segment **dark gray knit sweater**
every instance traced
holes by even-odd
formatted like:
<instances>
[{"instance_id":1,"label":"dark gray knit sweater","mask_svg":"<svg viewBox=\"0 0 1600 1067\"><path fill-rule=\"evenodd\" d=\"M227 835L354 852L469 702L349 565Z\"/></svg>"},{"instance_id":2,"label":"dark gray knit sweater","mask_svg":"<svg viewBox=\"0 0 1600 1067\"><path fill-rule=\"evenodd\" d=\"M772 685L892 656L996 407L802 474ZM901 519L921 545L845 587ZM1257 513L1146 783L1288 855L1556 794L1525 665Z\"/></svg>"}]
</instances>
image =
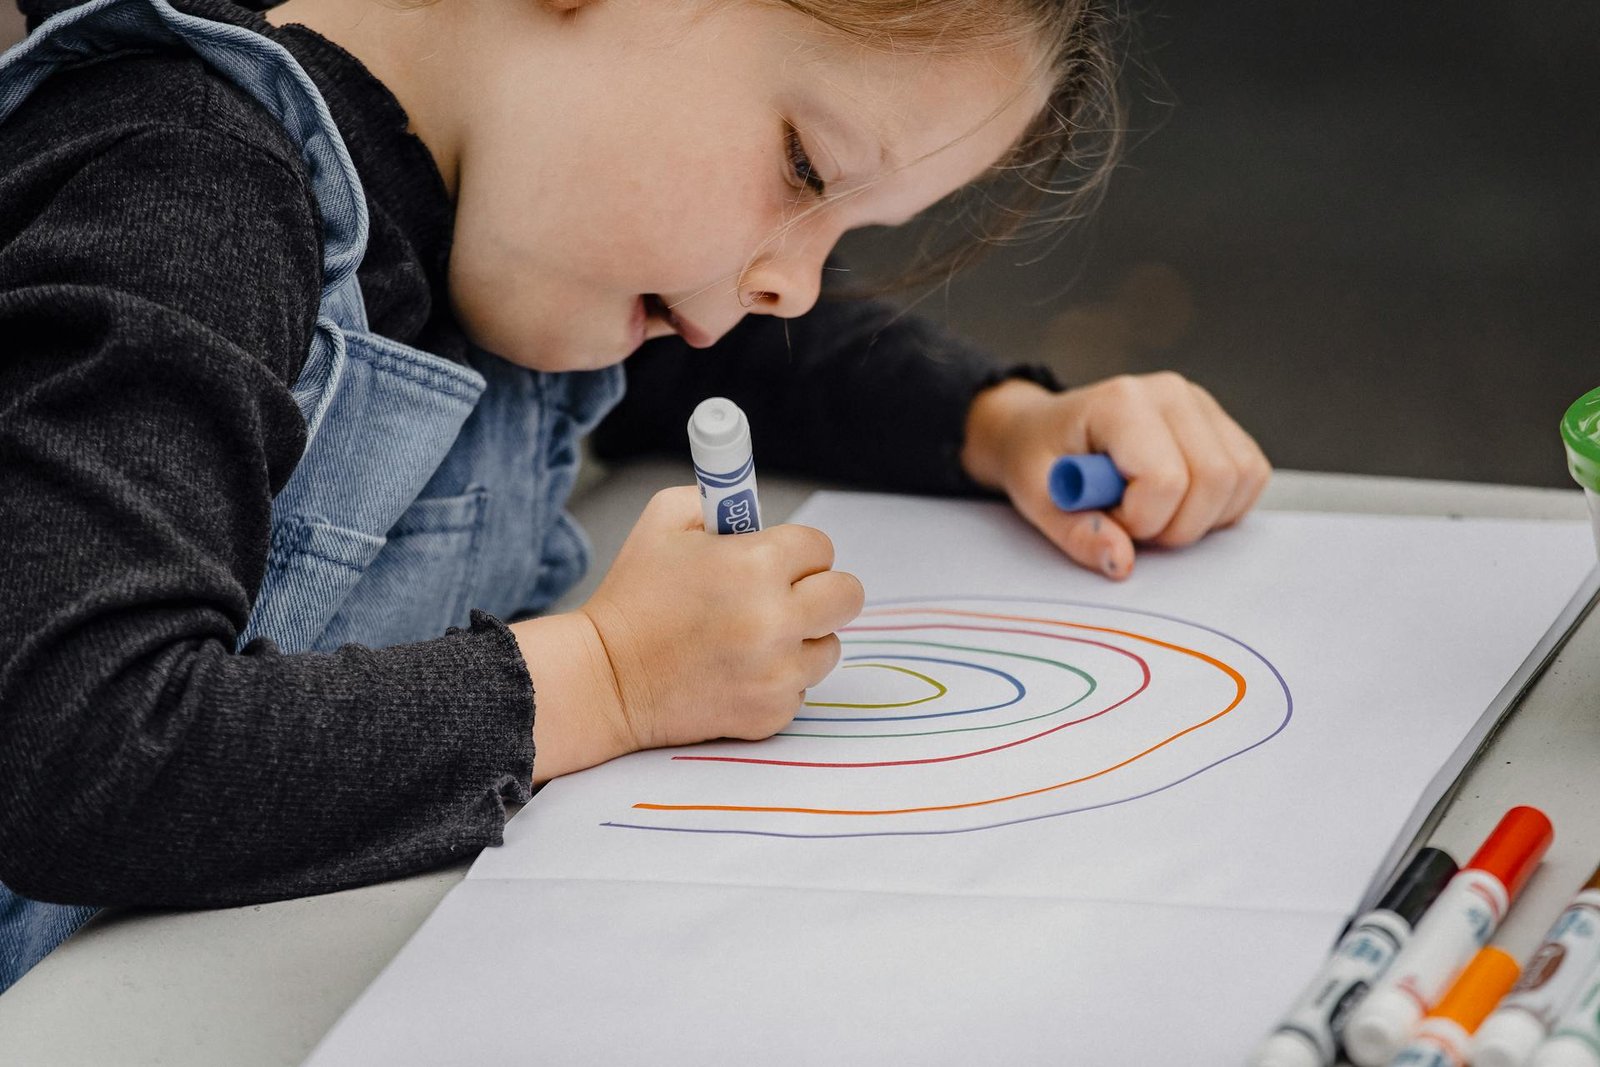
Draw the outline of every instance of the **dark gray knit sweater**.
<instances>
[{"instance_id":1,"label":"dark gray knit sweater","mask_svg":"<svg viewBox=\"0 0 1600 1067\"><path fill-rule=\"evenodd\" d=\"M501 839L505 801L527 799L534 760L531 736L539 663L525 665L502 622L480 613L470 629L411 646L284 656L267 640L233 651L265 569L271 504L304 448L304 426L290 393L308 346L321 283L318 211L290 141L259 106L187 52L139 51L54 74L0 130L0 882L36 899L85 904L230 905L346 888L459 859ZM763 467L830 475L866 484L945 493L971 490L956 461L972 392L998 376L973 352L875 304L839 301L791 324L753 317L710 352L691 353L675 339L653 343L628 361L629 396L596 435L604 455L684 449L683 427L692 404L714 392L732 397L749 411ZM458 360L466 343L444 299L453 210L431 158L390 93L351 56L303 27L276 28L226 0L176 0L185 11L250 26L287 46L323 91L366 188L372 236L360 277L374 331ZM62 3L22 2L34 22Z\"/></svg>"}]
</instances>

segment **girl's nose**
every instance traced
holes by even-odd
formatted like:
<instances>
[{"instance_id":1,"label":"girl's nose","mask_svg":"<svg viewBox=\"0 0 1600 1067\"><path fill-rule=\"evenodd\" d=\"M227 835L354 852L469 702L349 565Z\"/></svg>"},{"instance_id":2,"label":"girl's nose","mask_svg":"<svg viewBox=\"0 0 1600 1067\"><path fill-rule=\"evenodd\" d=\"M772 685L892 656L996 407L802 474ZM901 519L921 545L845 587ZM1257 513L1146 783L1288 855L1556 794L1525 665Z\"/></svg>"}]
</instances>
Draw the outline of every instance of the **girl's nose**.
<instances>
[{"instance_id":1,"label":"girl's nose","mask_svg":"<svg viewBox=\"0 0 1600 1067\"><path fill-rule=\"evenodd\" d=\"M810 241L806 246L759 259L748 269L740 280L740 301L747 313L767 314L787 318L797 317L811 310L819 298L823 266L834 241Z\"/></svg>"},{"instance_id":2,"label":"girl's nose","mask_svg":"<svg viewBox=\"0 0 1600 1067\"><path fill-rule=\"evenodd\" d=\"M749 272L743 280L740 295L742 305L748 313L765 314L788 318L798 317L811 309L819 298L821 267L819 262L804 269L786 269L782 270L760 269Z\"/></svg>"}]
</instances>

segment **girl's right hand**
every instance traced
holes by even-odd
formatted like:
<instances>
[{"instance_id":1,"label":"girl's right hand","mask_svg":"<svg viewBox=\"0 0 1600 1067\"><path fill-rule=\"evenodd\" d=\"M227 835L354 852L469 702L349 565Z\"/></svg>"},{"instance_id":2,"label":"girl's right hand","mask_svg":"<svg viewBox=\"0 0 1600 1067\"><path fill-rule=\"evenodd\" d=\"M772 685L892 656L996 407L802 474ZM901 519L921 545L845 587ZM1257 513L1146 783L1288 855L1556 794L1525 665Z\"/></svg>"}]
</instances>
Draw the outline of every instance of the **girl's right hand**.
<instances>
[{"instance_id":1,"label":"girl's right hand","mask_svg":"<svg viewBox=\"0 0 1600 1067\"><path fill-rule=\"evenodd\" d=\"M750 534L714 537L704 531L697 488L682 487L660 491L649 503L599 588L579 611L514 626L537 688L535 778L543 780L639 749L688 744L716 738L762 739L787 726L803 703L805 690L828 676L840 658L837 630L856 617L863 605L864 589L854 575L833 570L833 547L827 536L809 526L781 525ZM557 647L541 647L540 624L545 624ZM576 643L563 653L562 639Z\"/></svg>"}]
</instances>

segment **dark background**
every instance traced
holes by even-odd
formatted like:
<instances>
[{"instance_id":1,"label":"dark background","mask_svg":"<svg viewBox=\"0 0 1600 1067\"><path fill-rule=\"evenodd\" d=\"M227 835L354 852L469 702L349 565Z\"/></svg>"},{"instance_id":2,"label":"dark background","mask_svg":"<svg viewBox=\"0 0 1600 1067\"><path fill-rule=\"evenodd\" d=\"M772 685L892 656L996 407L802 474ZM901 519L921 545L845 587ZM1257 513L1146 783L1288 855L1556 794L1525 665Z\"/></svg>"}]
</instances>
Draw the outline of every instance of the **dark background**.
<instances>
[{"instance_id":1,"label":"dark background","mask_svg":"<svg viewBox=\"0 0 1600 1067\"><path fill-rule=\"evenodd\" d=\"M1134 141L1092 223L1076 228L1039 264L1017 267L1044 249L1002 249L948 285L917 289L918 307L1005 355L1048 362L1069 382L1172 367L1208 387L1283 467L1570 487L1556 426L1567 404L1600 380L1600 3L1245 2L1169 3L1139 9L1126 83ZM855 266L883 267L905 238L869 231L849 238L848 255Z\"/></svg>"},{"instance_id":2,"label":"dark background","mask_svg":"<svg viewBox=\"0 0 1600 1067\"><path fill-rule=\"evenodd\" d=\"M1209 387L1282 467L1568 486L1556 426L1567 403L1600 381L1600 2L1494 2L1147 1L1138 9L1127 82L1134 141L1094 221L1073 230L1040 262L1018 268L1042 249L1003 249L948 285L916 290L919 308L1009 357L1044 360L1072 383L1120 372L1174 368ZM907 238L869 232L851 238L847 253L858 267L882 267ZM0 46L21 36L21 17L0 0Z\"/></svg>"}]
</instances>

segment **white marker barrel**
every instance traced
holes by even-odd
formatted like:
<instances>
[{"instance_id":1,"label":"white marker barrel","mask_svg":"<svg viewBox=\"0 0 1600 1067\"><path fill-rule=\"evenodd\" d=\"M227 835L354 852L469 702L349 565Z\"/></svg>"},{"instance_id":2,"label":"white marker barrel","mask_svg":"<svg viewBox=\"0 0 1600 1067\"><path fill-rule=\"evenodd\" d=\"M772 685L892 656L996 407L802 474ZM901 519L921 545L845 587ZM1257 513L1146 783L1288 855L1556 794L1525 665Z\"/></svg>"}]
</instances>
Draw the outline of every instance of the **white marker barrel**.
<instances>
[{"instance_id":1,"label":"white marker barrel","mask_svg":"<svg viewBox=\"0 0 1600 1067\"><path fill-rule=\"evenodd\" d=\"M1530 1067L1600 1067L1600 968L1588 974L1577 1003L1564 1012L1550 1038L1538 1047L1530 1063Z\"/></svg>"},{"instance_id":2,"label":"white marker barrel","mask_svg":"<svg viewBox=\"0 0 1600 1067\"><path fill-rule=\"evenodd\" d=\"M1249 1062L1250 1067L1327 1067L1334 1062L1337 1049L1337 1027L1374 981L1388 967L1410 935L1412 926L1390 911L1380 910L1368 913L1347 932L1328 961L1273 1034L1266 1039Z\"/></svg>"},{"instance_id":3,"label":"white marker barrel","mask_svg":"<svg viewBox=\"0 0 1600 1067\"><path fill-rule=\"evenodd\" d=\"M1472 1063L1477 1067L1522 1067L1556 1025L1562 1012L1576 1001L1586 978L1600 963L1600 870L1556 921L1523 970L1521 979L1480 1029L1474 1042Z\"/></svg>"},{"instance_id":4,"label":"white marker barrel","mask_svg":"<svg viewBox=\"0 0 1600 1067\"><path fill-rule=\"evenodd\" d=\"M1426 1014L1435 1007L1475 955L1485 945L1553 839L1553 829L1547 816L1534 807L1517 806L1508 811L1461 871L1451 881L1417 925L1412 937L1382 980L1356 1010L1342 1036L1348 1056L1359 1067L1384 1067L1400 1052Z\"/></svg>"},{"instance_id":5,"label":"white marker barrel","mask_svg":"<svg viewBox=\"0 0 1600 1067\"><path fill-rule=\"evenodd\" d=\"M1410 1042L1391 1062L1390 1067L1464 1067L1468 1064L1472 1035L1518 979L1520 970L1514 958L1497 947L1488 947L1477 953L1459 978L1425 1019Z\"/></svg>"},{"instance_id":6,"label":"white marker barrel","mask_svg":"<svg viewBox=\"0 0 1600 1067\"><path fill-rule=\"evenodd\" d=\"M1422 847L1370 912L1353 922L1339 941L1337 947L1272 1034L1259 1046L1249 1067L1330 1067L1336 1056L1340 1034L1347 1019L1404 946L1416 924L1458 869L1451 856L1435 848Z\"/></svg>"},{"instance_id":7,"label":"white marker barrel","mask_svg":"<svg viewBox=\"0 0 1600 1067\"><path fill-rule=\"evenodd\" d=\"M1569 1035L1563 1035L1545 1042L1538 1050L1530 1067L1600 1067L1600 1053L1596 1053L1592 1040L1588 1041Z\"/></svg>"},{"instance_id":8,"label":"white marker barrel","mask_svg":"<svg viewBox=\"0 0 1600 1067\"><path fill-rule=\"evenodd\" d=\"M1470 1036L1456 1021L1445 1019L1426 1019L1412 1038L1392 1060L1387 1067L1466 1067L1465 1054L1470 1042Z\"/></svg>"},{"instance_id":9,"label":"white marker barrel","mask_svg":"<svg viewBox=\"0 0 1600 1067\"><path fill-rule=\"evenodd\" d=\"M1347 1054L1360 1067L1386 1067L1403 1048L1428 1010L1452 984L1475 953L1486 945L1509 906L1507 891L1497 878L1482 870L1467 868L1457 874L1418 924L1409 943L1403 948L1378 986L1372 990L1354 1014L1343 1034Z\"/></svg>"},{"instance_id":10,"label":"white marker barrel","mask_svg":"<svg viewBox=\"0 0 1600 1067\"><path fill-rule=\"evenodd\" d=\"M691 453L701 498L705 527L710 533L728 534L755 532L762 528L748 421L738 406L726 398L712 396L698 404L687 423Z\"/></svg>"}]
</instances>

